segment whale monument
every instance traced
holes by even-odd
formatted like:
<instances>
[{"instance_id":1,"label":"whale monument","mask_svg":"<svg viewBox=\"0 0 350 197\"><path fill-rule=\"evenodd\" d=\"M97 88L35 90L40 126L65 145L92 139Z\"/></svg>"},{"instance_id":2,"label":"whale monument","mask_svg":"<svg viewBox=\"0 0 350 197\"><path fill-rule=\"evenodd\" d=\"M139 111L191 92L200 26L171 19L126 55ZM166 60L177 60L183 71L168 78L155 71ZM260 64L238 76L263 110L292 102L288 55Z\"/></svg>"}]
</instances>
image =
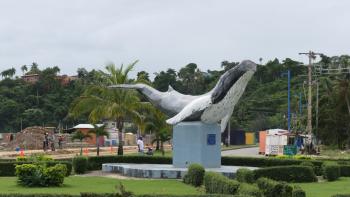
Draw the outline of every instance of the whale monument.
<instances>
[{"instance_id":1,"label":"whale monument","mask_svg":"<svg viewBox=\"0 0 350 197\"><path fill-rule=\"evenodd\" d=\"M235 106L242 95L248 83L254 74L258 66L253 62L249 60L245 60L236 66L226 71L219 79L214 88L210 91L202 95L187 95L179 93L170 86L167 92L161 92L145 84L120 84L109 86L109 88L114 88L135 89L145 96L154 106L166 114L169 118L166 122L174 126L173 135L173 165L176 167L186 167L192 163L198 163L207 168L219 168L221 165L221 134L225 129L232 114Z\"/></svg>"}]
</instances>

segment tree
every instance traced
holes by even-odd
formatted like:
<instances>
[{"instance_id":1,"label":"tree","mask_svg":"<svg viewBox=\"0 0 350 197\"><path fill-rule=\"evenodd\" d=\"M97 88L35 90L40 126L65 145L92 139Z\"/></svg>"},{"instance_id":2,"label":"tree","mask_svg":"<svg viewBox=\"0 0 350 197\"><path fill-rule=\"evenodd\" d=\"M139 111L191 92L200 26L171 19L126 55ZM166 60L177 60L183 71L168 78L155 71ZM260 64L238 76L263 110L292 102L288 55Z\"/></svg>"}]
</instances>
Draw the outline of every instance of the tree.
<instances>
[{"instance_id":1,"label":"tree","mask_svg":"<svg viewBox=\"0 0 350 197\"><path fill-rule=\"evenodd\" d=\"M175 70L173 69L169 69L165 72L166 71L162 71L159 73L155 73L156 76L155 77L153 83L154 88L155 88L160 91L167 91L169 86L170 85L177 90L180 89L180 84L177 80L177 74Z\"/></svg>"},{"instance_id":2,"label":"tree","mask_svg":"<svg viewBox=\"0 0 350 197\"><path fill-rule=\"evenodd\" d=\"M79 140L80 142L80 155L82 155L83 143L82 144L83 140L84 140L88 138L91 138L91 135L89 134L85 134L79 130L77 130L72 136L71 140L73 141L75 140Z\"/></svg>"},{"instance_id":3,"label":"tree","mask_svg":"<svg viewBox=\"0 0 350 197\"><path fill-rule=\"evenodd\" d=\"M153 108L152 112L151 110L148 117L147 118L147 123L146 130L154 132L156 137L153 143L156 142L156 150L160 150L164 151L163 142L170 140L167 138L170 137L171 126L166 123L166 120L167 118L160 110Z\"/></svg>"},{"instance_id":4,"label":"tree","mask_svg":"<svg viewBox=\"0 0 350 197\"><path fill-rule=\"evenodd\" d=\"M22 67L21 65L21 69L24 76L26 71L27 72L28 69L26 65L23 65Z\"/></svg>"},{"instance_id":5,"label":"tree","mask_svg":"<svg viewBox=\"0 0 350 197\"><path fill-rule=\"evenodd\" d=\"M95 123L102 119L115 120L118 131L119 144L118 145L118 155L123 155L123 143L122 134L124 126L124 122L134 116L137 109L141 104L137 96L136 92L120 89L111 89L107 87L109 85L126 83L130 82L128 76L129 72L133 69L137 61L136 61L128 65L124 70L123 64L120 68L116 68L114 64L107 65L106 67L107 73L102 73L104 77L103 79L104 85L92 85L86 89L80 97L76 99L72 106L71 111L74 117L78 117L82 115L87 115L89 119L92 123Z\"/></svg>"},{"instance_id":6,"label":"tree","mask_svg":"<svg viewBox=\"0 0 350 197\"><path fill-rule=\"evenodd\" d=\"M149 78L149 73L145 71L141 71L137 73L137 82L144 83L150 85L151 83L150 79Z\"/></svg>"},{"instance_id":7,"label":"tree","mask_svg":"<svg viewBox=\"0 0 350 197\"><path fill-rule=\"evenodd\" d=\"M171 140L171 136L168 129L164 128L165 129L159 130L156 134L156 138L152 141L152 145L155 142L160 142L160 149L163 157L165 155L164 146L164 142L170 141Z\"/></svg>"},{"instance_id":8,"label":"tree","mask_svg":"<svg viewBox=\"0 0 350 197\"><path fill-rule=\"evenodd\" d=\"M99 137L103 136L107 136L108 138L109 134L105 129L105 125L99 126L95 124L93 124L94 128L89 130L89 131L90 134L94 134L96 138L97 154L98 157L99 155L100 150Z\"/></svg>"}]
</instances>

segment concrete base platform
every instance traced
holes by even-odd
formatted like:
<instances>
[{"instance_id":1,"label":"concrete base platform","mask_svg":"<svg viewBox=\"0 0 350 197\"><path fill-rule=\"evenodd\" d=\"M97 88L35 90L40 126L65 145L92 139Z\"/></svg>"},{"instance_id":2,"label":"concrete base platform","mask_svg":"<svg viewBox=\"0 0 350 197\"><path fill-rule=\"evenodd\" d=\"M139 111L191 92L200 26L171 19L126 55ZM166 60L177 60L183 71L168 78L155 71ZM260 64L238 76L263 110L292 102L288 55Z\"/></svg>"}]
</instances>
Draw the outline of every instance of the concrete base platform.
<instances>
[{"instance_id":1,"label":"concrete base platform","mask_svg":"<svg viewBox=\"0 0 350 197\"><path fill-rule=\"evenodd\" d=\"M177 168L172 165L158 164L138 164L116 163L107 163L102 165L102 172L114 172L120 174L124 176L132 177L145 178L153 178L174 179L181 179L187 172L187 168ZM240 168L257 169L254 167L228 166L222 166L219 168L207 168L206 171L211 171L221 173L226 176L230 178L234 178L237 170Z\"/></svg>"}]
</instances>

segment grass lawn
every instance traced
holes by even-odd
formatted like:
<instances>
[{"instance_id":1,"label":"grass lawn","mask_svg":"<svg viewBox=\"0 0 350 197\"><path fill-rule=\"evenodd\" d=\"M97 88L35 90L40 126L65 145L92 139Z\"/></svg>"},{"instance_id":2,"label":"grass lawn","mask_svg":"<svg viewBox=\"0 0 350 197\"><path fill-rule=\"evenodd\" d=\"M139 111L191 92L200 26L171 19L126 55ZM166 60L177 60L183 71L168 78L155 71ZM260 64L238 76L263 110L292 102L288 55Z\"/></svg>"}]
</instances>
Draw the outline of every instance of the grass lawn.
<instances>
[{"instance_id":1,"label":"grass lawn","mask_svg":"<svg viewBox=\"0 0 350 197\"><path fill-rule=\"evenodd\" d=\"M186 194L197 194L202 193L195 188L187 185L179 181L175 180L120 180L111 178L97 177L86 177L73 176L65 178L64 185L60 187L38 188L30 188L19 186L16 183L17 177L0 177L0 193L48 193L74 194L78 194L82 192L111 193L116 191L115 186L121 182L125 187L127 191L131 191L136 194L179 194L177 195Z\"/></svg>"},{"instance_id":2,"label":"grass lawn","mask_svg":"<svg viewBox=\"0 0 350 197\"><path fill-rule=\"evenodd\" d=\"M350 178L345 178L341 177L340 180L332 182L311 183L299 183L294 185L298 185L307 192L307 197L329 197L335 194L350 194Z\"/></svg>"}]
</instances>

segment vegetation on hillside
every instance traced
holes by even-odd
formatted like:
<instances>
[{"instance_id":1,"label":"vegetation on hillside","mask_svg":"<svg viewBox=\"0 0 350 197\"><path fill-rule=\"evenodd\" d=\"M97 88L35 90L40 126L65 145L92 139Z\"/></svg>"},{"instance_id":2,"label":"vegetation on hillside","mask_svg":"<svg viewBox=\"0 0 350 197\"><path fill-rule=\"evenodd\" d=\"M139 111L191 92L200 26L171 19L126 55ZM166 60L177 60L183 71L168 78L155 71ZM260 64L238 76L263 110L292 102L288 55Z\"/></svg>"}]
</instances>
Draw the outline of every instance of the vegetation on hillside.
<instances>
[{"instance_id":1,"label":"vegetation on hillside","mask_svg":"<svg viewBox=\"0 0 350 197\"><path fill-rule=\"evenodd\" d=\"M39 70L39 65L35 63L27 66L22 66L22 73L39 74L39 81L33 84L27 83L15 76L16 71L11 68L5 70L1 73L3 78L0 83L0 132L16 132L25 127L35 125L70 127L79 122L98 122L104 119L111 119L121 123L125 121L134 122L139 133L146 131L149 127L147 122L153 118L146 115L150 112L144 108L137 109L127 107L125 113L119 114L110 112L103 114L81 112L83 113L68 113L70 109L83 100L100 93L98 96L108 96L102 92L108 92L108 90L92 92L92 89L97 90L106 85L120 83L132 83L136 81L149 84L161 91L166 91L170 85L181 93L198 95L206 92L213 88L222 73L238 64L238 62L222 61L220 70L211 70L203 71L194 63L190 63L177 71L171 68L157 73L152 81L147 70L139 72L136 79L130 79L123 74L123 68L107 66L107 71L94 70L88 71L83 68L78 69L77 74L78 79L64 85L58 80L59 67L50 67L43 70ZM287 58L281 61L277 59L269 61L265 65L260 64L257 71L235 109L231 121L231 128L237 128L246 130L255 131L271 128L287 128L287 77L284 73L288 70L292 72L291 89L292 130L298 132L304 132L306 127L307 71L306 66L299 62ZM314 132L324 144L337 146L343 148L350 144L350 107L349 94L350 78L348 74L339 74L327 75L323 74L313 78L319 80L319 98L318 116L316 112L316 85L313 94L313 124ZM329 57L323 55L316 65L323 68L350 67L350 56L345 55L341 56ZM143 103L146 99L132 91L129 96L133 101ZM121 90L114 90L119 92L115 98L126 93ZM119 106L118 102L105 103L114 103Z\"/></svg>"}]
</instances>

